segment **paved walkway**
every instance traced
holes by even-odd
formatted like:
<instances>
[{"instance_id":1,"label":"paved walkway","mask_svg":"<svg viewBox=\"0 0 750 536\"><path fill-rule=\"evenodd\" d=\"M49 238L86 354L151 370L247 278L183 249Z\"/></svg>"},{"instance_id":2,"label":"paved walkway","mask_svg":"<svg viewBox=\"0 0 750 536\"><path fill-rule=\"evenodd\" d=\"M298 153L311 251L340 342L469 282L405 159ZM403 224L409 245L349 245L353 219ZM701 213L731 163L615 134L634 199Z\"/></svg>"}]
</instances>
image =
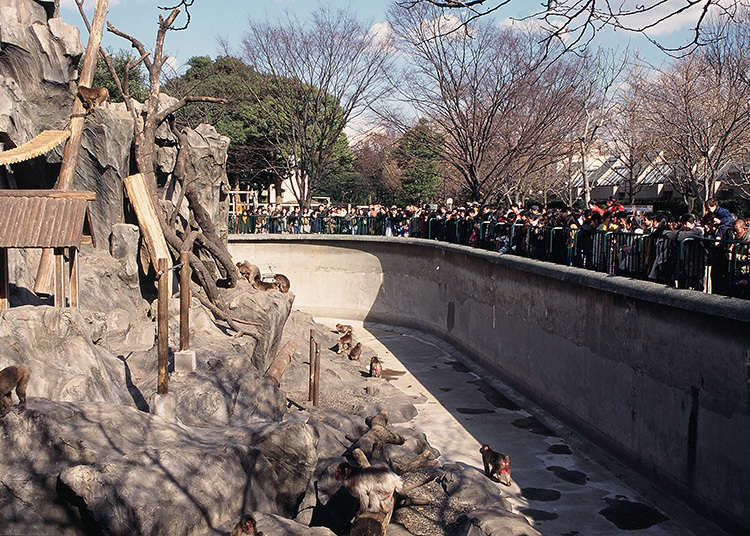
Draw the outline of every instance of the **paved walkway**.
<instances>
[{"instance_id":1,"label":"paved walkway","mask_svg":"<svg viewBox=\"0 0 750 536\"><path fill-rule=\"evenodd\" d=\"M384 368L405 373L393 375L392 383L405 392L415 395L419 414L411 423L426 433L431 444L440 450L442 462L463 462L481 468L480 445L486 443L511 456L513 485L505 490L515 511L526 516L544 536L604 536L629 534L649 536L723 536L723 532L710 522L696 514L681 502L663 495L646 480L582 438L503 384L494 380L486 381L487 375L444 341L414 330L368 323L366 328L353 322L357 337L369 351L362 352L367 357L375 353L384 361ZM317 318L322 324L333 326L338 320Z\"/></svg>"}]
</instances>

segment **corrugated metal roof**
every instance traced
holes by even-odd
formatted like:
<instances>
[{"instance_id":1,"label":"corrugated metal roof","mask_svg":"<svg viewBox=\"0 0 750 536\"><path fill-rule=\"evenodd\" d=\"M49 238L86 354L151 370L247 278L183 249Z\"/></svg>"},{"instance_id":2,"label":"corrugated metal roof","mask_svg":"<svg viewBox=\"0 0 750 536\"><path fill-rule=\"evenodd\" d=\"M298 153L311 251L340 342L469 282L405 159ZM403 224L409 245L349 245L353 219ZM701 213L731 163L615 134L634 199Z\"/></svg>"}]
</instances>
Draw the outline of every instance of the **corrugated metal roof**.
<instances>
[{"instance_id":1,"label":"corrugated metal roof","mask_svg":"<svg viewBox=\"0 0 750 536\"><path fill-rule=\"evenodd\" d=\"M0 247L80 247L85 224L88 217L86 204L96 196L91 192L67 192L55 190L0 190Z\"/></svg>"}]
</instances>

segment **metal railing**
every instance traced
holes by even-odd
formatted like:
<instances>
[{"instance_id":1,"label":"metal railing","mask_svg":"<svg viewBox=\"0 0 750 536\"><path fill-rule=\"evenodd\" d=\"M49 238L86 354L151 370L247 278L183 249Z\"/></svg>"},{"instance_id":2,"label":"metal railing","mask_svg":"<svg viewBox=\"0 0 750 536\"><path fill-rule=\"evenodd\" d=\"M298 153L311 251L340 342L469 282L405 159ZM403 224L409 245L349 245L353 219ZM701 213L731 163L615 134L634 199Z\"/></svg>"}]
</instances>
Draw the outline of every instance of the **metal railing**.
<instances>
[{"instance_id":1,"label":"metal railing","mask_svg":"<svg viewBox=\"0 0 750 536\"><path fill-rule=\"evenodd\" d=\"M750 299L750 242L691 237L680 240L660 235L553 227L543 227L462 219L417 218L392 220L386 217L284 216L253 215L246 214L229 214L229 232L236 234L340 234L382 236L409 236L466 245L604 273L660 282L676 287Z\"/></svg>"}]
</instances>

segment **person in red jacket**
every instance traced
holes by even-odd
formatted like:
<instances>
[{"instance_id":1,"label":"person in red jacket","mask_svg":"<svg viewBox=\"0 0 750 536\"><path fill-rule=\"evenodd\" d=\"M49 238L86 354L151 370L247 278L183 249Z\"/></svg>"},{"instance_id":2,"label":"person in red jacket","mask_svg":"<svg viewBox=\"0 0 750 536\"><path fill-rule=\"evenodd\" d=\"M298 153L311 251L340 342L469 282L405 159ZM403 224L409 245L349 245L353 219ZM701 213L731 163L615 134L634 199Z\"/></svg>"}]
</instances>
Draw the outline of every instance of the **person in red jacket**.
<instances>
[{"instance_id":1,"label":"person in red jacket","mask_svg":"<svg viewBox=\"0 0 750 536\"><path fill-rule=\"evenodd\" d=\"M617 213L625 210L625 207L618 202L616 200L614 196L610 196L606 202L606 206L605 213L612 215L617 214Z\"/></svg>"}]
</instances>

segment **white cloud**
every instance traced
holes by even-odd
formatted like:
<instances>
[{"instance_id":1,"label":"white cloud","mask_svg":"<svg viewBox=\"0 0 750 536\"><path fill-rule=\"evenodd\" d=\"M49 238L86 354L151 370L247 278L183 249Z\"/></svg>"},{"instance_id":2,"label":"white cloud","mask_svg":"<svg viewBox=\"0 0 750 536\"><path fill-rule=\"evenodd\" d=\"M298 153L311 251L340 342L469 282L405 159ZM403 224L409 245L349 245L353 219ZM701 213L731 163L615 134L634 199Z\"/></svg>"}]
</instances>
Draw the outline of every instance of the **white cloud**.
<instances>
[{"instance_id":1,"label":"white cloud","mask_svg":"<svg viewBox=\"0 0 750 536\"><path fill-rule=\"evenodd\" d=\"M77 8L75 0L61 0L60 5L62 8L67 9L77 10ZM84 9L88 10L92 9L96 6L97 0L84 0ZM109 6L114 6L119 4L121 0L109 0Z\"/></svg>"},{"instance_id":2,"label":"white cloud","mask_svg":"<svg viewBox=\"0 0 750 536\"><path fill-rule=\"evenodd\" d=\"M172 56L167 56L165 62L165 66L169 69L173 71L177 71L178 65L178 63L176 57Z\"/></svg>"},{"instance_id":3,"label":"white cloud","mask_svg":"<svg viewBox=\"0 0 750 536\"><path fill-rule=\"evenodd\" d=\"M672 34L688 28L694 28L707 0L705 0L680 13L676 13L647 31L650 36L662 36ZM621 17L621 23L629 28L640 29L676 11L685 5L685 0L668 0L664 3L650 10L640 13ZM635 9L637 5L643 5L641 0L630 0L624 4L623 11L627 9ZM645 8L654 5L653 1L645 4Z\"/></svg>"}]
</instances>

